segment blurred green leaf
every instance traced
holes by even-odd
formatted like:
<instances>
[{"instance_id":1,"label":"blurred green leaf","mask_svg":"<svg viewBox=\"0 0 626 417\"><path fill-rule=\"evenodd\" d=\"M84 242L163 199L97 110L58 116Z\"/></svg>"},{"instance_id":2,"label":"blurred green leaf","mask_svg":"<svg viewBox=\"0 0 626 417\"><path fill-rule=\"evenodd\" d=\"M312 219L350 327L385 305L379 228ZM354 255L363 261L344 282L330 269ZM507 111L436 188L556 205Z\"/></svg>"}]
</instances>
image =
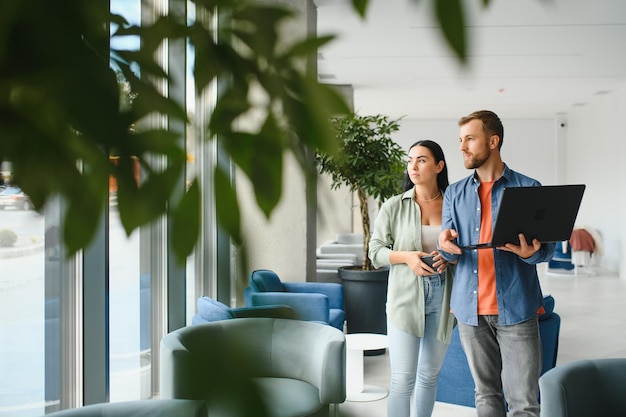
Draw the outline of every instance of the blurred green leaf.
<instances>
[{"instance_id":1,"label":"blurred green leaf","mask_svg":"<svg viewBox=\"0 0 626 417\"><path fill-rule=\"evenodd\" d=\"M119 162L116 177L118 181L118 208L123 227L128 235L136 228L144 224L148 224L156 219L165 212L168 207L168 202L171 198L178 179L182 175L184 167L184 160L170 160L166 169L161 172L152 172L139 185L134 176L134 158L127 156L121 156Z\"/></svg>"},{"instance_id":2,"label":"blurred green leaf","mask_svg":"<svg viewBox=\"0 0 626 417\"><path fill-rule=\"evenodd\" d=\"M462 0L434 0L435 4L436 18L449 45L455 53L458 59L463 63L467 63L467 49L466 28L465 17L462 5Z\"/></svg>"},{"instance_id":3,"label":"blurred green leaf","mask_svg":"<svg viewBox=\"0 0 626 417\"><path fill-rule=\"evenodd\" d=\"M285 19L293 16L293 12L280 6L274 5L270 6L256 5L252 4L247 7L236 10L231 16L237 24L233 29L233 33L252 51L258 56L270 57L274 55L275 49L279 42L278 26Z\"/></svg>"},{"instance_id":4,"label":"blurred green leaf","mask_svg":"<svg viewBox=\"0 0 626 417\"><path fill-rule=\"evenodd\" d=\"M285 56L292 57L308 57L312 55L316 55L320 47L321 47L329 43L336 38L334 35L325 35L327 36L314 37L308 38L301 42L299 42L292 46L290 49L286 51Z\"/></svg>"},{"instance_id":5,"label":"blurred green leaf","mask_svg":"<svg viewBox=\"0 0 626 417\"><path fill-rule=\"evenodd\" d=\"M227 174L217 165L214 171L214 187L216 206L216 211L218 222L225 231L233 240L237 244L241 244L242 240L240 224L240 213L236 193Z\"/></svg>"},{"instance_id":6,"label":"blurred green leaf","mask_svg":"<svg viewBox=\"0 0 626 417\"><path fill-rule=\"evenodd\" d=\"M173 222L172 233L172 242L175 253L179 261L183 263L188 255L192 252L198 238L200 229L200 189L197 180L194 180L187 191L183 196L179 204L171 213Z\"/></svg>"},{"instance_id":7,"label":"blurred green leaf","mask_svg":"<svg viewBox=\"0 0 626 417\"><path fill-rule=\"evenodd\" d=\"M219 138L220 142L224 148L229 154L233 162L243 171L253 184L256 199L260 209L268 217L275 206L279 202L282 190L282 170L284 145L280 138L282 133L276 126L271 116L266 122L261 131L254 134L234 133Z\"/></svg>"},{"instance_id":8,"label":"blurred green leaf","mask_svg":"<svg viewBox=\"0 0 626 417\"><path fill-rule=\"evenodd\" d=\"M368 0L352 0L352 3L355 10L359 15L359 16L363 18L365 17L368 3Z\"/></svg>"},{"instance_id":9,"label":"blurred green leaf","mask_svg":"<svg viewBox=\"0 0 626 417\"><path fill-rule=\"evenodd\" d=\"M197 21L192 22L172 13L140 26L130 25L124 16L110 14L107 9L81 0L37 3L37 8L22 0L0 1L0 159L12 162L15 179L39 209L52 196L61 195L68 202L65 239L70 254L89 243L108 200L108 184L110 175L117 183L119 215L127 233L169 212L181 225L174 243L178 256L191 250L190 242L182 237L195 224L178 217L196 212L196 183L179 200L177 184L185 169L186 153L181 136L164 127L141 130L139 121L156 114L170 121L189 122L185 104L168 97L156 86L172 82L166 69L157 62L155 53L167 40L188 40L195 53L193 73L198 94L217 79L220 95L205 127L209 139L217 138L232 160L252 182L258 206L268 217L281 198L284 156L288 151L296 157L309 185L312 176L311 155L317 151L337 155L338 142L328 122L330 117L350 113L346 103L333 87L319 84L306 65L320 47L332 41L332 36L291 39L280 38L281 26L293 16L287 5L264 5L243 0L195 0ZM214 180L219 225L241 244L240 215L235 189L224 171L218 167ZM437 18L448 41L463 61L466 55L464 14L460 0L436 0ZM109 50L109 26L115 25L113 37L140 36L142 43L140 50ZM262 122L258 128L242 130L240 119L252 115ZM363 18L366 14L368 0L352 0L353 9ZM149 163L155 156L165 158L167 166L158 170ZM387 183L390 173L377 177ZM137 180L137 167L141 167L141 179ZM118 158L116 164L109 159L110 154ZM122 96L131 90L133 98ZM371 181L371 173L362 176ZM356 167L354 159L347 166Z\"/></svg>"}]
</instances>

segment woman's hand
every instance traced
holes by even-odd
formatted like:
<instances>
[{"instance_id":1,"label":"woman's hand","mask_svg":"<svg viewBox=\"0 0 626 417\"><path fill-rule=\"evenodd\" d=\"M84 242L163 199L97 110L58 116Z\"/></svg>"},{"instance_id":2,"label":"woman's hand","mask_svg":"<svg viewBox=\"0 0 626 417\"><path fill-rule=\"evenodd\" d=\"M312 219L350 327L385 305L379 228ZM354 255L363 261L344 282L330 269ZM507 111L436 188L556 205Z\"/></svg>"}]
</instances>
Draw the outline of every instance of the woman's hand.
<instances>
[{"instance_id":1,"label":"woman's hand","mask_svg":"<svg viewBox=\"0 0 626 417\"><path fill-rule=\"evenodd\" d=\"M406 263L416 275L425 276L444 272L447 266L447 262L442 258L439 252L435 251L428 253L419 251L409 252L409 254ZM434 261L432 267L421 258L428 257L432 256Z\"/></svg>"}]
</instances>

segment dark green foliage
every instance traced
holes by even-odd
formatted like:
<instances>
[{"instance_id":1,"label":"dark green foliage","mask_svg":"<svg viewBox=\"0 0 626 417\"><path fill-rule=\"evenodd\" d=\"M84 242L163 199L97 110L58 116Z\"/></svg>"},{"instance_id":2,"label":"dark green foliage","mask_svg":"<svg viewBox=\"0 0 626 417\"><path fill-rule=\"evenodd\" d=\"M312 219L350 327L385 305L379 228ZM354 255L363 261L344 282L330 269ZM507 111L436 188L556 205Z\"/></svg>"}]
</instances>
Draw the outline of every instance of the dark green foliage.
<instances>
[{"instance_id":1,"label":"dark green foliage","mask_svg":"<svg viewBox=\"0 0 626 417\"><path fill-rule=\"evenodd\" d=\"M218 5L221 16L229 16L218 28L199 20L190 24L181 16L167 15L140 27L128 25L122 16L111 15L106 7L79 0L28 3L18 0L6 0L0 6L0 160L12 161L14 178L39 208L53 195L61 194L69 202L64 237L70 254L90 243L108 200L109 175L116 179L118 187L118 206L122 224L128 233L168 212L173 216L173 245L181 260L192 251L199 230L200 185L196 183L182 193L175 188L186 166L186 151L178 134L164 129L140 130L136 126L143 117L158 114L171 121L188 122L183 103L164 96L155 86L159 80L168 80L166 72L155 60L155 51L167 40L189 39L196 51L194 75L199 93L218 77L225 80L223 94L206 127L210 138L217 138L232 159L252 181L259 208L268 216L281 198L283 153L292 152L304 162L306 149L320 148L331 152L335 143L327 122L330 112L347 112L346 104L330 87L318 84L314 76L303 69L302 61L331 39L304 39L278 49L278 26L293 13L279 6L254 5L239 1L196 1L198 15L210 17ZM220 192L218 216L222 227L237 241L241 241L235 192L230 182L217 175L213 186ZM115 23L115 37L138 35L143 41L139 51L108 50L110 23ZM253 108L264 119L256 129L238 130L236 121ZM251 103L248 96L252 87L267 98L263 103ZM159 156L167 161L165 168L154 168L150 161ZM142 168L141 182L135 181L136 160ZM124 87L132 92L132 97L125 97ZM108 158L112 153L117 157L115 164ZM118 68L117 72L109 67L110 60ZM140 68L141 78L131 68Z\"/></svg>"},{"instance_id":2,"label":"dark green foliage","mask_svg":"<svg viewBox=\"0 0 626 417\"><path fill-rule=\"evenodd\" d=\"M333 190L344 184L352 191L357 191L361 189L370 197L383 200L401 192L402 175L406 168L405 161L406 153L393 139L391 134L399 129L398 120L393 120L384 115L362 116L352 114L345 117L336 117L331 120L340 144L340 152L334 155L322 153L317 154L321 173L329 173L333 181Z\"/></svg>"},{"instance_id":3,"label":"dark green foliage","mask_svg":"<svg viewBox=\"0 0 626 417\"><path fill-rule=\"evenodd\" d=\"M279 35L279 27L293 12L280 6L249 3L242 0L195 0L197 21L190 22L174 13L138 27L129 25L123 16L109 14L108 2L76 0L45 1L3 0L0 4L0 161L11 161L15 181L28 194L37 209L53 196L61 195L69 206L63 234L69 255L90 243L108 201L108 184L110 175L117 180L120 218L127 234L169 212L174 218L174 249L181 259L191 252L197 236L201 191L219 193L217 212L220 225L237 242L241 242L239 211L234 187L219 167L213 184L195 184L181 192L176 181L184 175L186 153L181 136L163 128L140 131L138 121L157 114L172 123L185 124L189 119L183 104L163 95L156 85L171 79L155 59L157 49L166 41L189 41L195 50L194 78L199 93L218 78L224 89L205 129L210 140L216 140L252 182L258 205L268 217L281 198L283 154L291 151L309 180L314 173L308 155L317 150L331 154L338 148L328 122L329 115L349 112L344 100L330 87L318 83L312 71L306 71L304 62L333 37L303 39L286 43ZM463 17L460 0L454 0L449 9L445 0L434 0L439 4L437 16L449 41L460 58L465 57ZM110 27L117 28L114 37L137 35L143 40L141 50L109 50ZM261 118L257 128L242 130L236 122L252 111ZM354 10L361 16L366 16L367 0L353 0ZM121 97L120 80L132 93L132 99ZM251 89L265 98L263 102L250 102ZM167 161L165 169L151 164L155 157ZM135 181L135 163L141 165L141 181ZM141 78L130 68L140 68ZM389 180L379 173L378 181ZM109 156L119 157L114 164ZM109 66L113 61L119 72Z\"/></svg>"},{"instance_id":4,"label":"dark green foliage","mask_svg":"<svg viewBox=\"0 0 626 417\"><path fill-rule=\"evenodd\" d=\"M362 225L364 237L364 262L362 266L365 271L371 269L371 264L367 255L370 235L370 221L368 211L368 197L384 200L400 192L403 177L406 167L405 161L406 153L393 139L391 134L399 130L398 120L393 120L384 115L360 116L356 114L350 114L345 116L332 118L331 122L340 146L339 152L335 154L330 154L319 151L317 156L320 172L330 174L332 181L331 187L335 189L343 185L347 187L350 191L357 192L361 207Z\"/></svg>"}]
</instances>

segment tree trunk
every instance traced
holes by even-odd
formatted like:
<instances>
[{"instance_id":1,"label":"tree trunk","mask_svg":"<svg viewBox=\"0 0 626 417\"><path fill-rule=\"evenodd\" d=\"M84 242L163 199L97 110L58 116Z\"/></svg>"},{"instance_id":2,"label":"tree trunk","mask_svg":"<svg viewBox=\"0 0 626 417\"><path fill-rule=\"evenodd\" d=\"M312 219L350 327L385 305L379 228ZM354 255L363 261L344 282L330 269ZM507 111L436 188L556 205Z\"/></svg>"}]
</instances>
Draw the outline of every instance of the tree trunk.
<instances>
[{"instance_id":1,"label":"tree trunk","mask_svg":"<svg viewBox=\"0 0 626 417\"><path fill-rule=\"evenodd\" d=\"M357 189L360 205L360 209L362 221L363 235L363 250L364 252L362 268L364 270L371 270L371 262L368 256L370 233L370 223L368 205L368 198L364 191L360 187Z\"/></svg>"}]
</instances>

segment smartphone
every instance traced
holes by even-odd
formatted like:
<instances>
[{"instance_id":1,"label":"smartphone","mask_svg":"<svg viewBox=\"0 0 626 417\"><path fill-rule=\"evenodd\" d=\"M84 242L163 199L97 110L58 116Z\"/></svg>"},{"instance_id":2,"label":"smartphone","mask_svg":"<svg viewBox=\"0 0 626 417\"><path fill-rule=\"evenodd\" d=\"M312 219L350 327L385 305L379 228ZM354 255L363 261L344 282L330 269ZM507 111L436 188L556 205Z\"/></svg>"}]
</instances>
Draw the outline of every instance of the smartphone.
<instances>
[{"instance_id":1,"label":"smartphone","mask_svg":"<svg viewBox=\"0 0 626 417\"><path fill-rule=\"evenodd\" d=\"M433 265L435 261L434 259L434 255L430 255L428 256L422 256L421 259L422 261L432 268L436 270L436 269Z\"/></svg>"}]
</instances>

